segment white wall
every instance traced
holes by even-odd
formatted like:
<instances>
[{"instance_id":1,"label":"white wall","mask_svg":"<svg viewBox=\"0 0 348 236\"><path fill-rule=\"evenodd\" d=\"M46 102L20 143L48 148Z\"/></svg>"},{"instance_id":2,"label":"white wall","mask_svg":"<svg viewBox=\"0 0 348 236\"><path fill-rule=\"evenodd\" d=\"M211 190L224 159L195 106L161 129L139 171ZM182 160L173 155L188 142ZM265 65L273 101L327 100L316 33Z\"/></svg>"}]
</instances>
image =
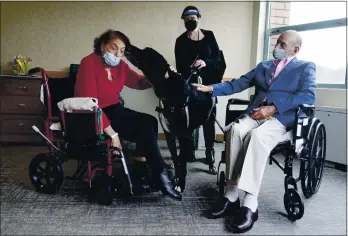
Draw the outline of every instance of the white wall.
<instances>
[{"instance_id":1,"label":"white wall","mask_svg":"<svg viewBox=\"0 0 348 236\"><path fill-rule=\"evenodd\" d=\"M92 51L93 39L107 29L111 28L119 30L129 36L133 44L141 48L146 47L152 47L161 53L170 63L174 64L174 48L175 40L184 30L184 26L180 17L183 9L188 5L196 5L202 13L201 27L213 31L220 47L224 51L227 68L225 74L226 78L238 77L252 68L250 64L253 22L253 2L1 2L1 63L2 67L15 55L19 54L33 58L33 66L40 66L49 71L67 71L70 63L79 63L81 59ZM126 88L124 94L127 106L132 109L157 116L155 109L158 101L154 94L152 89L145 91L136 91ZM220 98L218 108L218 120L224 123L224 111L226 98ZM248 98L248 91L234 96ZM160 126L159 132L163 132Z\"/></svg>"}]
</instances>

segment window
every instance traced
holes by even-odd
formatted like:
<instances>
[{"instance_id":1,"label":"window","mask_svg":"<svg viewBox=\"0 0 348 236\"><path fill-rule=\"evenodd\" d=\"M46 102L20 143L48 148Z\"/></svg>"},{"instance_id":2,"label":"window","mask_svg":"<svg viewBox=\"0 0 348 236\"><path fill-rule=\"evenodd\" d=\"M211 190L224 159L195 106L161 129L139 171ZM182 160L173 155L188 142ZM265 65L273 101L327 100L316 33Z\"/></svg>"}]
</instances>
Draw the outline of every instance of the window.
<instances>
[{"instance_id":1,"label":"window","mask_svg":"<svg viewBox=\"0 0 348 236\"><path fill-rule=\"evenodd\" d=\"M347 83L346 75L347 61L347 49L346 45L347 39L347 27L346 2L268 2L267 13L267 26L265 38L265 47L264 60L273 59L272 51L280 34L287 30L291 29L299 31L302 37L303 41L302 47L300 51L297 55L297 59L315 62L317 68L317 82L319 87L345 88Z\"/></svg>"}]
</instances>

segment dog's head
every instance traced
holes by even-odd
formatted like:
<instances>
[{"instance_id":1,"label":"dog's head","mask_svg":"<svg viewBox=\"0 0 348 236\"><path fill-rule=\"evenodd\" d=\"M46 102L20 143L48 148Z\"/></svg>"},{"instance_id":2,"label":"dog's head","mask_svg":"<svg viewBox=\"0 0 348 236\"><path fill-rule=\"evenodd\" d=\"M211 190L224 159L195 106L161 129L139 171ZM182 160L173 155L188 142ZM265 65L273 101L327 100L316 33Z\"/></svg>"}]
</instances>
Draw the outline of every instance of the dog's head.
<instances>
[{"instance_id":1,"label":"dog's head","mask_svg":"<svg viewBox=\"0 0 348 236\"><path fill-rule=\"evenodd\" d=\"M156 95L160 98L170 96L170 91L168 91L168 85L172 83L173 80L181 80L180 74L171 71L168 63L163 56L153 49L148 47L141 49L133 45L129 45L125 53L125 57L135 66L143 72L145 76L152 84L154 88Z\"/></svg>"},{"instance_id":2,"label":"dog's head","mask_svg":"<svg viewBox=\"0 0 348 236\"><path fill-rule=\"evenodd\" d=\"M164 78L169 69L169 66L167 62L163 56L153 49L151 48L140 49L134 45L130 45L127 49L125 53L125 57L135 66L143 72L146 77L150 80L154 80L155 79Z\"/></svg>"}]
</instances>

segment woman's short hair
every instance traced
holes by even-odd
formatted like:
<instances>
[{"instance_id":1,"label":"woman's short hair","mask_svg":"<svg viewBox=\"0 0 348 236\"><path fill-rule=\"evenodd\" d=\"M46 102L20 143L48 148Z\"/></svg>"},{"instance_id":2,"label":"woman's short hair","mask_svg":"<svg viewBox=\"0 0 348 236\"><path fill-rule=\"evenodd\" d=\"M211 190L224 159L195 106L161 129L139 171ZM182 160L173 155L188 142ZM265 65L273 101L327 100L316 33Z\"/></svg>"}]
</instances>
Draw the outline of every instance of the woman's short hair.
<instances>
[{"instance_id":1,"label":"woman's short hair","mask_svg":"<svg viewBox=\"0 0 348 236\"><path fill-rule=\"evenodd\" d=\"M198 19L199 17L200 19L201 15L197 7L193 6L187 6L183 11L181 17L181 19L183 19L185 15L197 15Z\"/></svg>"},{"instance_id":2,"label":"woman's short hair","mask_svg":"<svg viewBox=\"0 0 348 236\"><path fill-rule=\"evenodd\" d=\"M94 52L100 55L102 54L101 47L104 44L106 44L111 40L118 38L125 44L126 48L130 46L130 41L128 37L123 33L119 31L115 31L110 29L106 31L105 32L94 39Z\"/></svg>"}]
</instances>

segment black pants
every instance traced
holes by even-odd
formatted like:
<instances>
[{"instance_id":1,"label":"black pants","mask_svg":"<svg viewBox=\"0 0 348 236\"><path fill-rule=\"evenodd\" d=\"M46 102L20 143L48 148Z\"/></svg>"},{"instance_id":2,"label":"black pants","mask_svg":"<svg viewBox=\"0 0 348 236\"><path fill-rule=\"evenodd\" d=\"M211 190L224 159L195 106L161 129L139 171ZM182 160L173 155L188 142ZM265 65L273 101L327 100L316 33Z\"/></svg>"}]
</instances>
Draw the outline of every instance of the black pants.
<instances>
[{"instance_id":1,"label":"black pants","mask_svg":"<svg viewBox=\"0 0 348 236\"><path fill-rule=\"evenodd\" d=\"M205 142L205 146L207 151L211 151L213 149L215 140L215 126L216 110L216 106L214 106L214 107L209 118L203 125L203 130Z\"/></svg>"},{"instance_id":2,"label":"black pants","mask_svg":"<svg viewBox=\"0 0 348 236\"><path fill-rule=\"evenodd\" d=\"M104 108L102 109L111 122L112 128L118 133L120 137L128 141L136 143L136 152L137 156L145 156L150 167L155 171L159 171L166 166L159 149L157 141L158 133L158 123L156 118L150 115L134 111L124 107L119 103Z\"/></svg>"}]
</instances>

